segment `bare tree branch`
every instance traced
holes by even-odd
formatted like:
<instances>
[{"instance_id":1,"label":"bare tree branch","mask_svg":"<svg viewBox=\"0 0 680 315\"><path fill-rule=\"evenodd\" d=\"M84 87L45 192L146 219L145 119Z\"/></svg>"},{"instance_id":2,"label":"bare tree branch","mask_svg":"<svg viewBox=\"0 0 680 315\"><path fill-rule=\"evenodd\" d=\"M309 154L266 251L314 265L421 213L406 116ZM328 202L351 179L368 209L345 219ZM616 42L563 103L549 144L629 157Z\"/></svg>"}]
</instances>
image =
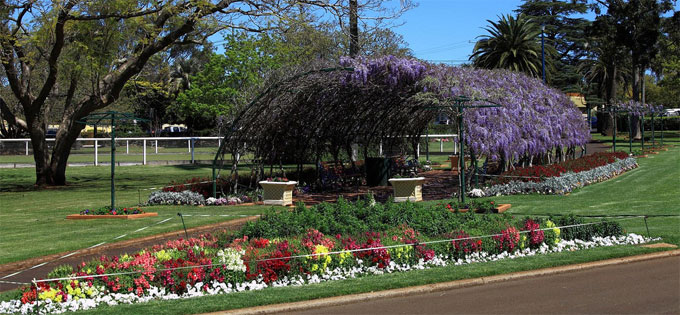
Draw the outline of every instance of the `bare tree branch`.
<instances>
[{"instance_id":1,"label":"bare tree branch","mask_svg":"<svg viewBox=\"0 0 680 315\"><path fill-rule=\"evenodd\" d=\"M1 96L0 99L0 118L1 118L8 122L9 125L17 127L22 130L26 131L28 129L25 121L16 117L16 116L9 107L5 101Z\"/></svg>"},{"instance_id":2,"label":"bare tree branch","mask_svg":"<svg viewBox=\"0 0 680 315\"><path fill-rule=\"evenodd\" d=\"M162 6L153 9L136 12L130 13L117 13L105 14L90 16L82 16L72 15L72 14L68 16L68 20L79 21L87 21L109 19L115 19L119 20L149 15L156 13L162 10Z\"/></svg>"},{"instance_id":3,"label":"bare tree branch","mask_svg":"<svg viewBox=\"0 0 680 315\"><path fill-rule=\"evenodd\" d=\"M46 79L40 92L31 105L33 111L41 107L44 103L55 84L57 80L58 70L58 59L64 47L64 28L69 16L68 13L70 10L76 3L75 1L69 1L59 12L55 28L55 40L48 61L49 71Z\"/></svg>"}]
</instances>

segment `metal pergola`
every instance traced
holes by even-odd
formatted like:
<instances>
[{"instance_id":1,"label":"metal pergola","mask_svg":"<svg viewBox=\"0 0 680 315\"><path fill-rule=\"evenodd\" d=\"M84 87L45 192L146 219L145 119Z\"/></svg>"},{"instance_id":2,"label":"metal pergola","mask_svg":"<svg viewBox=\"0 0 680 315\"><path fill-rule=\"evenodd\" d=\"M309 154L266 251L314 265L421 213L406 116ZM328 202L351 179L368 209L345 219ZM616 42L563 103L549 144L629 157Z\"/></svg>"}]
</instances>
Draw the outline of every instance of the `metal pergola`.
<instances>
[{"instance_id":1,"label":"metal pergola","mask_svg":"<svg viewBox=\"0 0 680 315\"><path fill-rule=\"evenodd\" d=\"M629 153L632 153L633 130L632 121L632 114L630 110L621 109L617 106L611 105L603 112L613 114L613 125L614 129L612 135L612 146L613 152L616 152L616 135L618 131L617 124L617 118L619 114L627 114L628 118L629 144ZM644 122L645 112L651 113L652 142L655 146L654 113L654 111L644 110L640 116L641 145L641 150L644 151L645 142L644 129ZM663 132L662 135L663 138Z\"/></svg>"},{"instance_id":2,"label":"metal pergola","mask_svg":"<svg viewBox=\"0 0 680 315\"><path fill-rule=\"evenodd\" d=\"M460 147L459 153L460 178L459 176L460 190L460 202L465 203L466 188L465 179L465 162L464 158L465 144L464 137L465 133L464 129L463 111L467 108L478 108L503 107L500 104L484 99L471 98L463 95L459 95L451 100L451 104L447 105L433 106L427 106L426 109L441 110L448 110L456 114L458 121L458 139Z\"/></svg>"},{"instance_id":3,"label":"metal pergola","mask_svg":"<svg viewBox=\"0 0 680 315\"><path fill-rule=\"evenodd\" d=\"M89 114L77 122L96 126L101 124L102 121L110 121L111 129L111 180L111 211L115 210L115 153L116 149L115 142L115 131L117 122L138 121L148 121L147 119L139 118L132 115L132 114L114 111L108 111L106 112Z\"/></svg>"}]
</instances>

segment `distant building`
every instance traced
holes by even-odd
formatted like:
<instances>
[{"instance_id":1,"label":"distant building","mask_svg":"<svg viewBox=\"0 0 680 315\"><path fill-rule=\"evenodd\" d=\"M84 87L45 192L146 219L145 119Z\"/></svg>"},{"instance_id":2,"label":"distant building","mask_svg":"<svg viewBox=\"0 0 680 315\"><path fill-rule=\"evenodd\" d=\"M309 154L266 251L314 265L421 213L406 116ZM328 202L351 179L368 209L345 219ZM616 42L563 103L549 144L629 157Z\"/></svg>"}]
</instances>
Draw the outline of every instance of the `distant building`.
<instances>
[{"instance_id":1,"label":"distant building","mask_svg":"<svg viewBox=\"0 0 680 315\"><path fill-rule=\"evenodd\" d=\"M565 93L581 112L583 114L587 114L587 103L583 94L571 92L569 93Z\"/></svg>"}]
</instances>

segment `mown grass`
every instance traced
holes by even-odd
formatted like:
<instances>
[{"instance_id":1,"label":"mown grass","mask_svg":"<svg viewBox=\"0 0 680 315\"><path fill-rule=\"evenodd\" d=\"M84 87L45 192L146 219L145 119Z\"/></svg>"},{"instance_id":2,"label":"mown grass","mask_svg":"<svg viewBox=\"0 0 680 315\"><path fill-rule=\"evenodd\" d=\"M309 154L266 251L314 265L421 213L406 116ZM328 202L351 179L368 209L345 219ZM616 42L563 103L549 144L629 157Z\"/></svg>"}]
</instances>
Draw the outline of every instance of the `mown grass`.
<instances>
[{"instance_id":1,"label":"mown grass","mask_svg":"<svg viewBox=\"0 0 680 315\"><path fill-rule=\"evenodd\" d=\"M0 222L3 236L0 240L0 264L23 260L29 258L85 248L101 242L111 242L113 238L123 234L129 235L117 241L167 232L182 230L182 224L176 213L217 215L230 214L253 215L263 213L269 207L259 206L215 207L174 206L153 206L144 208L149 212L158 212L160 216L133 220L65 220L66 215L77 213L87 208L99 208L110 204L110 186L108 168L96 167L72 167L67 172L68 186L38 190L33 187L34 169L4 169L0 178ZM116 189L117 206L131 206L146 201L151 190L138 190L164 186L172 180L181 180L193 177L209 177L211 172L210 168L193 166L131 166L118 168L116 172ZM222 217L218 216L204 217L193 216L184 218L188 228L235 219L239 217ZM175 218L165 223L155 225L142 231L132 233L138 229L170 217Z\"/></svg>"}]
</instances>

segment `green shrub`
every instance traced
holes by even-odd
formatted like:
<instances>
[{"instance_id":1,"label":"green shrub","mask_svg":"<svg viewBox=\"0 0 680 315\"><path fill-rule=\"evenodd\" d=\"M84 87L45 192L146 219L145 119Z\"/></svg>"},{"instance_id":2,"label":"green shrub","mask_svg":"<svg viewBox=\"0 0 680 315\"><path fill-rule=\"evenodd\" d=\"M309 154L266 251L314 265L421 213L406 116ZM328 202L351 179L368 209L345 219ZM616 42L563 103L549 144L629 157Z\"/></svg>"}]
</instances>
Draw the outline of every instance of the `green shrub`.
<instances>
[{"instance_id":1,"label":"green shrub","mask_svg":"<svg viewBox=\"0 0 680 315\"><path fill-rule=\"evenodd\" d=\"M623 234L623 229L619 223L610 221L603 220L599 224L595 224L580 226L566 228L562 228L560 238L567 240L571 240L575 239L588 240L596 236L602 237L611 236L618 236ZM551 220L558 226L565 226L583 224L585 223L584 218L578 217L572 215L557 217L551 217Z\"/></svg>"},{"instance_id":2,"label":"green shrub","mask_svg":"<svg viewBox=\"0 0 680 315\"><path fill-rule=\"evenodd\" d=\"M47 277L48 279L59 278L63 278L71 276L74 272L72 265L68 265L64 264L66 265L61 265L57 267L49 273L48 273Z\"/></svg>"}]
</instances>

